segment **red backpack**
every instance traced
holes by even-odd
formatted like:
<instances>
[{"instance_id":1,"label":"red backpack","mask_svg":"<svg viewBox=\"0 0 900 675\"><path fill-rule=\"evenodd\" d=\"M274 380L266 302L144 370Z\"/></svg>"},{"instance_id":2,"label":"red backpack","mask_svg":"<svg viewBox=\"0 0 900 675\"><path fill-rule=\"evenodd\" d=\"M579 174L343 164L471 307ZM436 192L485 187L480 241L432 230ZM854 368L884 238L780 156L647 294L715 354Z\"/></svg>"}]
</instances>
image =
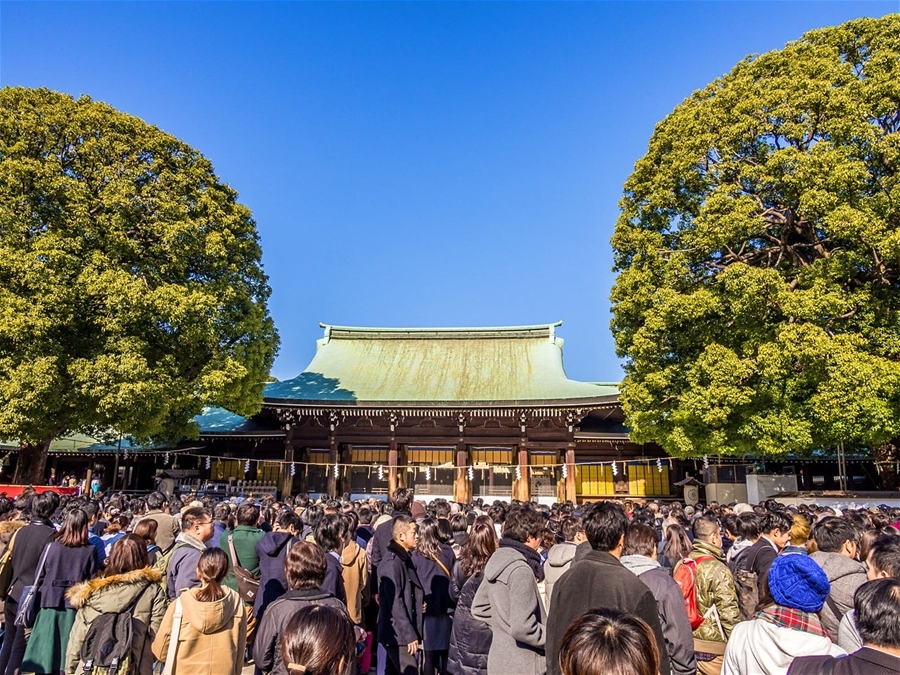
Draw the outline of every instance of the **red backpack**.
<instances>
[{"instance_id":1,"label":"red backpack","mask_svg":"<svg viewBox=\"0 0 900 675\"><path fill-rule=\"evenodd\" d=\"M696 629L706 620L700 612L697 604L695 583L698 564L708 560L716 560L712 555L701 555L695 559L688 557L683 558L680 565L676 567L673 576L674 581L678 584L681 589L692 631Z\"/></svg>"}]
</instances>

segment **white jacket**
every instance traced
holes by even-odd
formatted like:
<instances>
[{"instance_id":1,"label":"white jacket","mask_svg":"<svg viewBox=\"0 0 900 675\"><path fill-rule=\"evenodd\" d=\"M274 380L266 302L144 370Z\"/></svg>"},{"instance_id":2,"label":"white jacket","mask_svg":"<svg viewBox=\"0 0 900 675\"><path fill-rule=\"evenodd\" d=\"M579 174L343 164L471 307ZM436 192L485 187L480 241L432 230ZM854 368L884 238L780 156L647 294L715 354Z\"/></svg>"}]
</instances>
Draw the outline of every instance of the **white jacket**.
<instances>
[{"instance_id":1,"label":"white jacket","mask_svg":"<svg viewBox=\"0 0 900 675\"><path fill-rule=\"evenodd\" d=\"M785 675L793 659L800 656L819 655L842 656L847 653L828 638L797 630L777 626L769 621L756 619L739 623L732 632L728 641L723 660L722 675Z\"/></svg>"}]
</instances>

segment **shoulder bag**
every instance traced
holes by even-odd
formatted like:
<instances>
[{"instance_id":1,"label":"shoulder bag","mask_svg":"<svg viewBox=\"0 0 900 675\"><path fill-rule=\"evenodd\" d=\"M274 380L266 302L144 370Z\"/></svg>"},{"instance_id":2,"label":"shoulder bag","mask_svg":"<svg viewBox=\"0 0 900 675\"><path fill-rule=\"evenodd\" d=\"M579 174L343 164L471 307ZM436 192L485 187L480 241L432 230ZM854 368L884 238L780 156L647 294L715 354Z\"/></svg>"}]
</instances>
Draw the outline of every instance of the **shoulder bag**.
<instances>
[{"instance_id":1,"label":"shoulder bag","mask_svg":"<svg viewBox=\"0 0 900 675\"><path fill-rule=\"evenodd\" d=\"M5 599L12 584L13 578L12 556L14 543L18 532L23 528L19 528L14 532L6 549L0 560L0 599Z\"/></svg>"},{"instance_id":2,"label":"shoulder bag","mask_svg":"<svg viewBox=\"0 0 900 675\"><path fill-rule=\"evenodd\" d=\"M169 642L166 659L162 675L171 675L174 671L175 661L177 654L178 642L182 620L183 609L180 597L176 599L171 632L169 638Z\"/></svg>"},{"instance_id":3,"label":"shoulder bag","mask_svg":"<svg viewBox=\"0 0 900 675\"><path fill-rule=\"evenodd\" d=\"M40 592L39 590L43 574L43 570L47 555L51 546L52 542L48 542L45 546L42 553L35 575L34 583L24 588L18 607L14 622L15 626L28 628L33 628L40 608Z\"/></svg>"},{"instance_id":4,"label":"shoulder bag","mask_svg":"<svg viewBox=\"0 0 900 675\"><path fill-rule=\"evenodd\" d=\"M232 559L234 572L237 584L239 596L247 603L253 603L258 593L260 584L259 578L244 568L240 566L240 562L236 554L233 542L233 533L230 533L228 537L229 547Z\"/></svg>"}]
</instances>

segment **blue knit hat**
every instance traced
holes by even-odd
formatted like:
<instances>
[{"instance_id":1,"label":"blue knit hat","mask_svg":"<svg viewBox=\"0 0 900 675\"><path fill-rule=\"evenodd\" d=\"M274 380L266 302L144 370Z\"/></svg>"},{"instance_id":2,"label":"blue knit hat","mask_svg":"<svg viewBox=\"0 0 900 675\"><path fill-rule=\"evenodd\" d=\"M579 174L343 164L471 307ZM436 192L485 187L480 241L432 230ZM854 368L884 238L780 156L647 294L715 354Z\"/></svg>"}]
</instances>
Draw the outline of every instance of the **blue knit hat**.
<instances>
[{"instance_id":1,"label":"blue knit hat","mask_svg":"<svg viewBox=\"0 0 900 675\"><path fill-rule=\"evenodd\" d=\"M768 579L770 593L777 604L786 607L808 612L817 612L821 610L831 589L827 576L820 566L808 556L801 554L785 554L776 557L769 570Z\"/></svg>"}]
</instances>

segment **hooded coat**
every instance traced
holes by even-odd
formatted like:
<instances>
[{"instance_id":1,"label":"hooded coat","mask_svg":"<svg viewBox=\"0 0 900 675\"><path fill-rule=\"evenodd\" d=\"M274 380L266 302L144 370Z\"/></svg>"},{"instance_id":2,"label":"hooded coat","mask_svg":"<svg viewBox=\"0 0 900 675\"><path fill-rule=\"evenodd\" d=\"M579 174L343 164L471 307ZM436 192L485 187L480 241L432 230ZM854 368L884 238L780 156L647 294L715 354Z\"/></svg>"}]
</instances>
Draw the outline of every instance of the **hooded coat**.
<instances>
[{"instance_id":1,"label":"hooded coat","mask_svg":"<svg viewBox=\"0 0 900 675\"><path fill-rule=\"evenodd\" d=\"M620 562L640 579L651 591L657 602L659 615L672 675L693 675L697 670L692 633L683 595L680 587L658 561L642 555L621 556Z\"/></svg>"},{"instance_id":2,"label":"hooded coat","mask_svg":"<svg viewBox=\"0 0 900 675\"><path fill-rule=\"evenodd\" d=\"M154 658L151 648L152 641L163 620L168 604L165 593L160 585L161 573L149 566L132 572L96 578L71 587L66 594L68 600L77 610L74 623L69 638L66 656L66 673L73 675L79 670L81 648L92 621L105 612L120 612L125 610L137 599L133 612L133 638L131 648L132 663L136 664L138 675L151 675Z\"/></svg>"},{"instance_id":3,"label":"hooded coat","mask_svg":"<svg viewBox=\"0 0 900 675\"><path fill-rule=\"evenodd\" d=\"M523 555L513 548L501 547L494 552L484 569L484 580L475 593L472 608L472 617L488 624L492 632L492 640L488 656L488 671L493 675L543 675L546 671L545 648L547 618L534 573Z\"/></svg>"},{"instance_id":4,"label":"hooded coat","mask_svg":"<svg viewBox=\"0 0 900 675\"><path fill-rule=\"evenodd\" d=\"M847 653L826 637L807 632L779 626L763 619L754 619L738 623L731 634L723 658L722 675L785 675L794 658L815 655L842 656Z\"/></svg>"},{"instance_id":5,"label":"hooded coat","mask_svg":"<svg viewBox=\"0 0 900 675\"><path fill-rule=\"evenodd\" d=\"M363 607L369 603L370 591L368 581L368 573L367 558L365 552L355 540L351 540L343 550L341 556L342 574L348 611L352 621L357 625L363 625Z\"/></svg>"},{"instance_id":6,"label":"hooded coat","mask_svg":"<svg viewBox=\"0 0 900 675\"><path fill-rule=\"evenodd\" d=\"M254 546L259 560L260 580L260 588L254 601L254 614L257 618L261 617L267 606L279 598L287 592L288 586L284 566L285 559L288 551L297 539L288 532L271 532L264 535Z\"/></svg>"},{"instance_id":7,"label":"hooded coat","mask_svg":"<svg viewBox=\"0 0 900 675\"><path fill-rule=\"evenodd\" d=\"M202 602L195 598L200 588L193 588L185 591L179 596L183 607L183 615L179 632L175 666L175 672L197 675L242 675L247 636L247 617L242 598L234 591L224 585L225 597L215 602ZM157 659L164 662L167 657L176 603L171 603L152 645L152 650Z\"/></svg>"},{"instance_id":8,"label":"hooded coat","mask_svg":"<svg viewBox=\"0 0 900 675\"><path fill-rule=\"evenodd\" d=\"M547 612L550 608L550 600L552 596L553 587L555 583L570 567L574 558L577 546L574 542L566 541L555 545L550 548L547 559L543 566L545 578L545 596Z\"/></svg>"},{"instance_id":9,"label":"hooded coat","mask_svg":"<svg viewBox=\"0 0 900 675\"><path fill-rule=\"evenodd\" d=\"M853 608L853 600L856 590L867 581L866 570L864 564L839 553L817 551L811 554L810 558L816 562L825 573L831 586L831 592L829 596L837 606L840 615L836 614L832 607L826 602L820 613L820 618L824 628L832 638L837 639L841 619L846 612Z\"/></svg>"}]
</instances>

